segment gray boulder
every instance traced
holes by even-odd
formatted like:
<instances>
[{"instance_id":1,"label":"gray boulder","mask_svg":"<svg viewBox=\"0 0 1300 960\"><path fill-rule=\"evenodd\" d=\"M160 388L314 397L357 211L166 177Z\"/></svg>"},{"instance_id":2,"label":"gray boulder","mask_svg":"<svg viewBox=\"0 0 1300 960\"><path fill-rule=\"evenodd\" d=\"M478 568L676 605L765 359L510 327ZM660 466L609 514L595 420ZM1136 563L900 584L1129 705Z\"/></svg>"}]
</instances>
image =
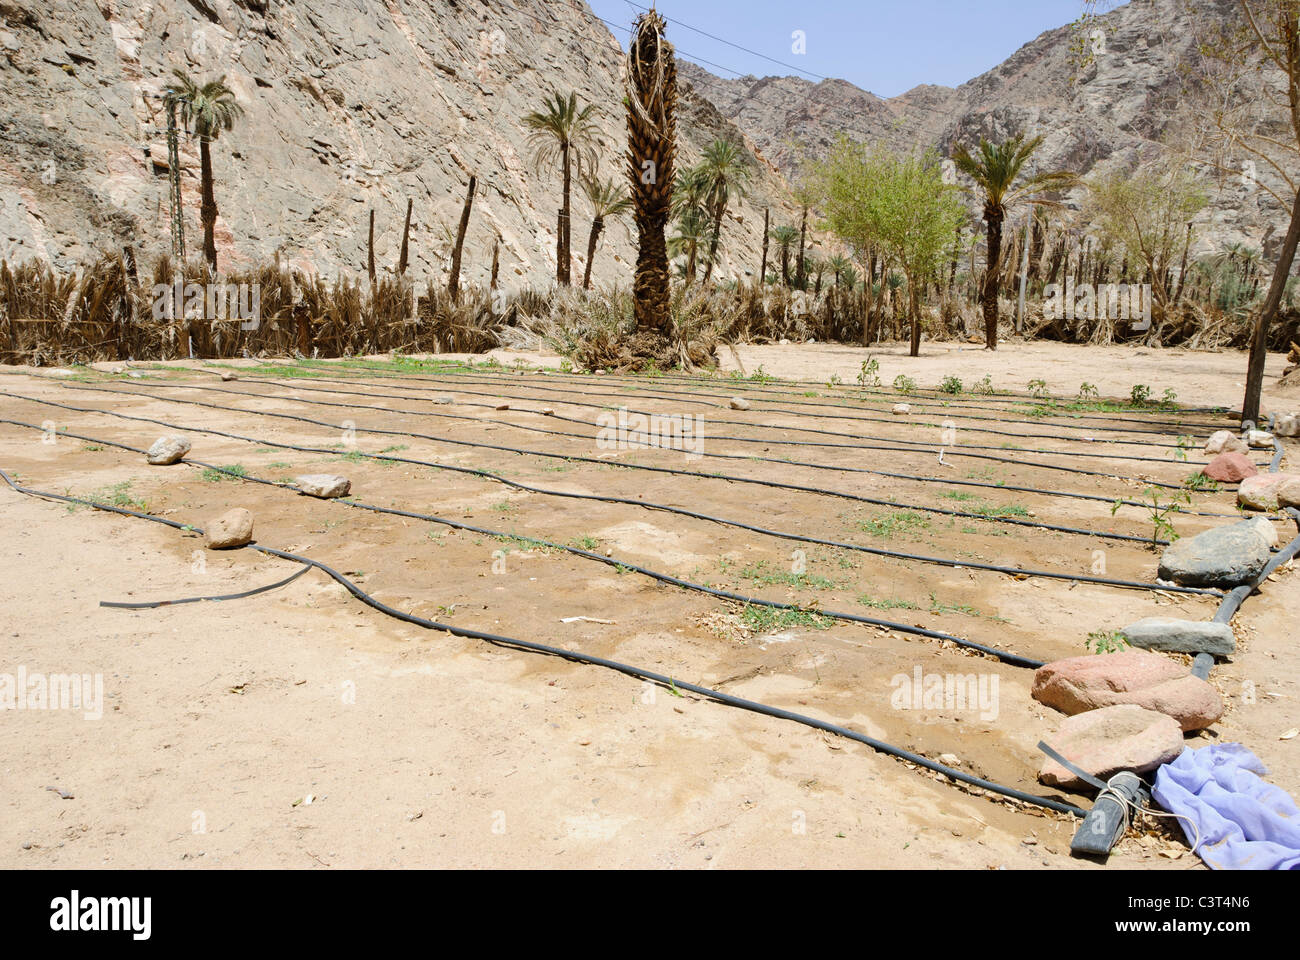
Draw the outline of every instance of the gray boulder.
<instances>
[{"instance_id":1,"label":"gray boulder","mask_svg":"<svg viewBox=\"0 0 1300 960\"><path fill-rule=\"evenodd\" d=\"M153 443L147 452L147 462L152 465L169 465L178 462L191 450L191 442L183 436L171 436L160 438Z\"/></svg>"},{"instance_id":2,"label":"gray boulder","mask_svg":"<svg viewBox=\"0 0 1300 960\"><path fill-rule=\"evenodd\" d=\"M1220 656L1231 654L1235 649L1235 637L1229 624L1209 621L1193 621L1162 617L1148 617L1127 626L1121 631L1133 646L1151 650L1191 653L1207 653Z\"/></svg>"},{"instance_id":3,"label":"gray boulder","mask_svg":"<svg viewBox=\"0 0 1300 960\"><path fill-rule=\"evenodd\" d=\"M350 490L350 481L343 476L326 474L311 474L296 477L296 483L303 493L314 497L326 499L342 497L347 495Z\"/></svg>"},{"instance_id":4,"label":"gray boulder","mask_svg":"<svg viewBox=\"0 0 1300 960\"><path fill-rule=\"evenodd\" d=\"M1191 537L1179 539L1165 549L1159 564L1159 575L1161 579L1189 586L1204 586L1237 585L1251 581L1261 572L1269 558L1269 545L1257 527L1249 521L1216 528Z\"/></svg>"}]
</instances>

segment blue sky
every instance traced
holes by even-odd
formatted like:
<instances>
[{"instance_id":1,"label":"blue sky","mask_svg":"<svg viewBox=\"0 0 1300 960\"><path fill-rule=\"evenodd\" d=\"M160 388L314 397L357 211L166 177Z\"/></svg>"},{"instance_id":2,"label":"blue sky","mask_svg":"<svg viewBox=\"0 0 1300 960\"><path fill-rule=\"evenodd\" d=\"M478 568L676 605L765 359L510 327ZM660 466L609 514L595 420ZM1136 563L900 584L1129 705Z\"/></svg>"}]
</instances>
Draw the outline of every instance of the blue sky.
<instances>
[{"instance_id":1,"label":"blue sky","mask_svg":"<svg viewBox=\"0 0 1300 960\"><path fill-rule=\"evenodd\" d=\"M841 78L882 97L895 96L923 83L956 86L994 67L1043 31L1072 22L1082 11L1081 0L757 0L658 0L657 9L670 20L667 34L682 55L727 78L736 77L734 70L759 76L795 74L817 81L818 75ZM639 9L627 0L587 0L597 15L608 22L612 32L626 45L627 31ZM801 73L702 35L684 24L806 71ZM793 52L795 30L804 31L806 53ZM702 61L707 60L731 69L727 72ZM634 0L638 6L648 5L649 0Z\"/></svg>"}]
</instances>

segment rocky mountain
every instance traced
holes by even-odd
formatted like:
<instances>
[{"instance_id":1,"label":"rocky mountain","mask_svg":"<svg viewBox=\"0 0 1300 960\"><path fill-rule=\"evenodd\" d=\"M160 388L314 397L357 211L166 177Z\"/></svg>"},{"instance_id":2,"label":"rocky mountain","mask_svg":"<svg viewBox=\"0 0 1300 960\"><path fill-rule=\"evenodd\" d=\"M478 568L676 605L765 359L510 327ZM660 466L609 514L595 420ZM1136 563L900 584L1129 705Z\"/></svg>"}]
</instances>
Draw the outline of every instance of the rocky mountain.
<instances>
[{"instance_id":1,"label":"rocky mountain","mask_svg":"<svg viewBox=\"0 0 1300 960\"><path fill-rule=\"evenodd\" d=\"M1093 61L1080 69L1080 57L1071 55L1072 27L1066 26L1043 33L996 68L956 88L922 86L885 100L841 80L811 81L800 77L720 78L693 64L682 64L681 75L752 138L762 154L795 181L801 156L822 157L841 132L864 142L879 141L899 151L935 146L945 155L955 143L974 144L982 134L991 140L1023 130L1046 137L1035 159L1039 169L1068 169L1085 175L1127 166L1138 156L1159 149L1157 142L1170 133L1180 106L1182 65L1195 58L1198 22L1226 18L1236 6L1235 0L1198 0L1193 8L1186 0L1135 0L1104 15L1096 30L1083 39ZM1245 177L1212 178L1212 202L1198 231L1203 252L1230 241L1258 247L1263 236L1266 256L1284 235L1288 213ZM1265 181L1270 174L1260 165L1257 174Z\"/></svg>"},{"instance_id":2,"label":"rocky mountain","mask_svg":"<svg viewBox=\"0 0 1300 960\"><path fill-rule=\"evenodd\" d=\"M532 169L523 117L553 90L572 91L596 107L604 142L599 152L601 175L622 177L625 142L619 44L581 0L0 0L0 257L13 263L39 256L65 268L130 242L148 259L169 249L168 176L162 92L177 67L204 81L223 75L245 113L232 131L223 133L213 149L221 265L235 267L281 252L283 260L327 277L364 272L368 211L376 209L376 260L384 270L395 267L408 197L414 201L409 272L418 280L444 278L468 180L476 174L479 186L465 246L464 280L485 282L494 241L501 238L501 279L506 286L545 285L554 275L559 173ZM756 270L766 205L795 215L781 174L757 158L753 192L724 225L724 277ZM740 135L706 98L684 91L678 121L683 162L693 162L712 138ZM596 259L596 280L630 282L635 230L626 218L609 225ZM197 144L182 140L181 161L188 249L200 249ZM591 213L575 188L574 273L581 278Z\"/></svg>"}]
</instances>

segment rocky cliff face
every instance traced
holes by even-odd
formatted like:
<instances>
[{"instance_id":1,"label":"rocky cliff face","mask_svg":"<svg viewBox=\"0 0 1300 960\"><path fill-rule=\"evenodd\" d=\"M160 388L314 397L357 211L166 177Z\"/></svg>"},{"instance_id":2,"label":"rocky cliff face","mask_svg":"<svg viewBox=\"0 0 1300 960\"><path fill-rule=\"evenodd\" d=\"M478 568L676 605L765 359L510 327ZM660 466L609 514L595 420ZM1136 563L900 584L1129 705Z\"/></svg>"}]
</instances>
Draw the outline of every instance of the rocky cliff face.
<instances>
[{"instance_id":1,"label":"rocky cliff face","mask_svg":"<svg viewBox=\"0 0 1300 960\"><path fill-rule=\"evenodd\" d=\"M1064 27L1044 33L994 69L955 89L924 85L892 99L882 99L837 79L814 83L798 77L721 79L694 65L684 64L680 74L751 137L762 153L794 180L801 155L821 157L842 131L857 140L882 142L898 151L934 146L946 154L954 143L975 143L981 135L993 139L1023 130L1046 137L1035 159L1039 169L1070 169L1085 175L1128 164L1167 134L1180 106L1180 67L1194 56L1198 20L1226 18L1236 5L1234 0L1198 0L1193 15L1185 0L1136 0L1105 15L1098 36L1085 40L1096 51L1094 61L1080 72L1070 53L1072 28ZM1288 212L1243 178L1228 176L1211 182L1212 208L1203 215L1200 233L1202 252L1226 242L1241 242L1270 251L1284 235ZM1260 164L1261 180L1270 175Z\"/></svg>"},{"instance_id":2,"label":"rocky cliff face","mask_svg":"<svg viewBox=\"0 0 1300 960\"><path fill-rule=\"evenodd\" d=\"M220 216L216 237L222 266L237 266L273 255L328 277L341 272L364 273L368 210L376 208L376 260L382 270L395 268L407 200L414 199L410 276L444 278L468 179L477 174L479 186L465 247L464 281L485 282L495 238L500 237L502 284L544 286L554 278L556 217L560 202L559 171L533 171L521 118L555 88L596 105L604 141L600 154L601 175L622 177L625 142L619 45L582 0L135 0L0 0L0 257L13 262L39 256L66 268L100 250L132 243L148 258L169 249L168 182L163 89L178 66L202 81L224 74L245 113L234 131L223 133L212 151ZM726 277L757 269L763 207L789 204L784 181L774 168L756 159L755 189L724 226ZM685 92L678 121L683 162L693 162L713 137L740 134L706 99ZM609 225L596 258L595 279L629 283L636 252L630 219ZM188 248L194 255L200 246L197 144L183 139L181 154ZM574 274L582 276L590 213L575 187Z\"/></svg>"}]
</instances>

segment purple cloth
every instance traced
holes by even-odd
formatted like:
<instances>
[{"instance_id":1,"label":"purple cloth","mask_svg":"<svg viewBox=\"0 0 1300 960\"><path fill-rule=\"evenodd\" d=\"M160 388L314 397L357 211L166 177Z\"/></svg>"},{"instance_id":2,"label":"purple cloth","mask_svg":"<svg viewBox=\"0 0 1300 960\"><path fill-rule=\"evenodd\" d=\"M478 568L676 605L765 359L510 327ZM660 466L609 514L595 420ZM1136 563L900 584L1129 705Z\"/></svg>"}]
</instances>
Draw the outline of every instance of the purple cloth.
<instances>
[{"instance_id":1,"label":"purple cloth","mask_svg":"<svg viewBox=\"0 0 1300 960\"><path fill-rule=\"evenodd\" d=\"M1184 750L1175 760L1159 768L1153 789L1153 796L1164 809L1188 817L1197 826L1201 841L1196 851L1209 866L1216 869L1300 869L1300 810L1285 791L1260 779L1267 771L1257 757L1242 744L1228 743ZM1190 844L1195 841L1195 831L1187 821L1178 820Z\"/></svg>"}]
</instances>

